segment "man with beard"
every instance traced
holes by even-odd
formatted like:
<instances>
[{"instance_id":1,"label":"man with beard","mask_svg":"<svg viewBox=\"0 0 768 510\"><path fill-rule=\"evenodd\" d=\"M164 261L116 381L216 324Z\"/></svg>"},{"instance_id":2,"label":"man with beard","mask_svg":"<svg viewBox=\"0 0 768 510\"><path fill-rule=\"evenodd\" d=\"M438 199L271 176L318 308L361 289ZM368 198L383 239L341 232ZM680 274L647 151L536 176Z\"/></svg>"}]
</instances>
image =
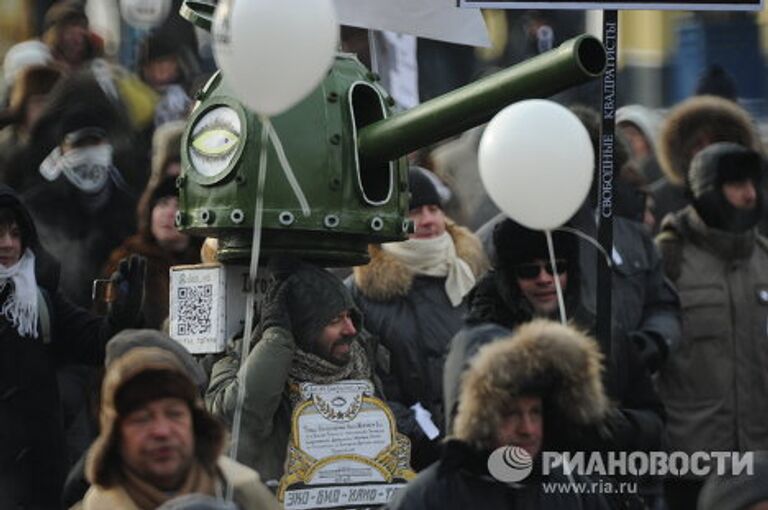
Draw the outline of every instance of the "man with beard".
<instances>
[{"instance_id":1,"label":"man with beard","mask_svg":"<svg viewBox=\"0 0 768 510\"><path fill-rule=\"evenodd\" d=\"M689 453L700 451L748 451L768 449L768 401L764 398L768 387L768 335L766 320L768 302L768 240L757 233L756 228L764 213L761 186L765 171L763 158L758 152L732 142L720 142L709 145L695 155L688 171L688 189L693 204L667 217L657 238L667 275L678 287L683 309L683 338L679 349L674 352L660 373L657 386L668 413L667 437L669 449ZM674 477L665 481L665 492L670 510L694 507L704 479Z\"/></svg>"},{"instance_id":2,"label":"man with beard","mask_svg":"<svg viewBox=\"0 0 768 510\"><path fill-rule=\"evenodd\" d=\"M236 344L232 352L214 364L206 399L207 407L215 414L231 423L235 412L239 381L244 383L244 401L242 411L240 441L236 459L257 470L269 486L275 486L283 473L290 432L293 407L299 396L298 385L305 382L329 384L352 379L371 379L371 357L361 337L362 317L349 291L339 279L326 270L307 264L303 264L287 275L276 273L262 305L261 318L253 337L252 347L243 367L239 366L240 347Z\"/></svg>"}]
</instances>

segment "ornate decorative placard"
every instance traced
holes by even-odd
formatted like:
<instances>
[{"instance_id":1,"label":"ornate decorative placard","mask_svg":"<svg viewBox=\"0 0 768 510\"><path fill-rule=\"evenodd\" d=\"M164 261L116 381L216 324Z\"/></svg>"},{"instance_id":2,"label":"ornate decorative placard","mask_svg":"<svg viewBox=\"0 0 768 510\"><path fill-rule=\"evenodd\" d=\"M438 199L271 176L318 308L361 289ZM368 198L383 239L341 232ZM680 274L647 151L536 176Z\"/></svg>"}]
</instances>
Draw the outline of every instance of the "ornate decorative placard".
<instances>
[{"instance_id":1,"label":"ornate decorative placard","mask_svg":"<svg viewBox=\"0 0 768 510\"><path fill-rule=\"evenodd\" d=\"M298 510L314 508L351 508L375 506L387 503L398 489L415 476L409 465L410 441L397 431L394 415L384 402L373 396L373 384L364 380L351 380L329 385L305 383L300 386L298 400L293 410L291 436L285 471L278 490L278 498L287 510Z\"/></svg>"}]
</instances>

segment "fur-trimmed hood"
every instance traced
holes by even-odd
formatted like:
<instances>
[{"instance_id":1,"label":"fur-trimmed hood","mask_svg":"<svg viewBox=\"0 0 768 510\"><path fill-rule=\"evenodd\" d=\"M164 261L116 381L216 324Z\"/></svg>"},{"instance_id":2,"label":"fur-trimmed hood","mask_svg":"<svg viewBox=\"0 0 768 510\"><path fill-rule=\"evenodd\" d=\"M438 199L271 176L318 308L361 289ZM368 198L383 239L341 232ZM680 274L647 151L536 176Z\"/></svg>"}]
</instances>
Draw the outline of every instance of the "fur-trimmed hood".
<instances>
[{"instance_id":1,"label":"fur-trimmed hood","mask_svg":"<svg viewBox=\"0 0 768 510\"><path fill-rule=\"evenodd\" d=\"M704 95L691 98L677 105L668 115L661 129L658 158L663 171L671 183L681 186L685 184L689 166L695 152L703 146L718 142L733 142L760 152L760 141L752 120L744 109L732 101L718 97Z\"/></svg>"},{"instance_id":2,"label":"fur-trimmed hood","mask_svg":"<svg viewBox=\"0 0 768 510\"><path fill-rule=\"evenodd\" d=\"M576 329L545 320L536 320L520 327L513 336L487 345L480 350L473 360L462 381L458 411L454 427L456 437L480 450L495 449L495 437L504 417L508 414L511 400L522 395L540 395L544 403L545 417L558 416L557 429L599 424L609 413L609 401L605 393L601 377L603 357L596 342ZM552 424L545 423L545 430L552 430Z\"/></svg>"},{"instance_id":3,"label":"fur-trimmed hood","mask_svg":"<svg viewBox=\"0 0 768 510\"><path fill-rule=\"evenodd\" d=\"M387 301L396 297L402 297L408 294L412 285L415 273L395 256L382 249L380 245L369 245L368 250L372 260L367 265L354 267L354 282L362 294L367 298L378 301ZM458 257L467 263L475 276L477 280L488 270L489 264L480 241L473 233L466 228L458 225L451 220L447 219L447 231L453 240Z\"/></svg>"}]
</instances>

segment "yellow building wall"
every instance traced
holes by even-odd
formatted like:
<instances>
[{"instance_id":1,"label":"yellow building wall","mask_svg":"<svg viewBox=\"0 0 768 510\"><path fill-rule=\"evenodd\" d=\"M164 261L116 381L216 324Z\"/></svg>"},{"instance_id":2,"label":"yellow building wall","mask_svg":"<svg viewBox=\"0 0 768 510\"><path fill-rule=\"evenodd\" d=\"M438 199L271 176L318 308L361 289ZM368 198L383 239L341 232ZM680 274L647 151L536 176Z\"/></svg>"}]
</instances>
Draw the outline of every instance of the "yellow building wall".
<instances>
[{"instance_id":1,"label":"yellow building wall","mask_svg":"<svg viewBox=\"0 0 768 510\"><path fill-rule=\"evenodd\" d=\"M619 35L620 43L619 66L661 67L676 46L676 39L674 29L675 25L682 17L690 16L690 13L675 11L620 11L619 16Z\"/></svg>"}]
</instances>

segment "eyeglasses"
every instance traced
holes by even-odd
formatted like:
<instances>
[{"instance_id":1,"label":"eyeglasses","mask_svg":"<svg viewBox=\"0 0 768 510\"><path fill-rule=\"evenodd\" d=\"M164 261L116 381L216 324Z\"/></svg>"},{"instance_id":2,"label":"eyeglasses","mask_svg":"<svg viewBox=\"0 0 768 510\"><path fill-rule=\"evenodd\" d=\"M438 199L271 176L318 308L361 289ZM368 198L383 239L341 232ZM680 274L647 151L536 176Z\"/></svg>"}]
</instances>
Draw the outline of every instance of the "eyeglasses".
<instances>
[{"instance_id":1,"label":"eyeglasses","mask_svg":"<svg viewBox=\"0 0 768 510\"><path fill-rule=\"evenodd\" d=\"M536 262L521 264L514 266L516 277L522 279L533 279L539 276L542 268L546 271L549 276L554 276L555 272L550 261L545 262ZM556 259L557 273L562 274L566 272L568 267L568 263L566 259Z\"/></svg>"}]
</instances>

